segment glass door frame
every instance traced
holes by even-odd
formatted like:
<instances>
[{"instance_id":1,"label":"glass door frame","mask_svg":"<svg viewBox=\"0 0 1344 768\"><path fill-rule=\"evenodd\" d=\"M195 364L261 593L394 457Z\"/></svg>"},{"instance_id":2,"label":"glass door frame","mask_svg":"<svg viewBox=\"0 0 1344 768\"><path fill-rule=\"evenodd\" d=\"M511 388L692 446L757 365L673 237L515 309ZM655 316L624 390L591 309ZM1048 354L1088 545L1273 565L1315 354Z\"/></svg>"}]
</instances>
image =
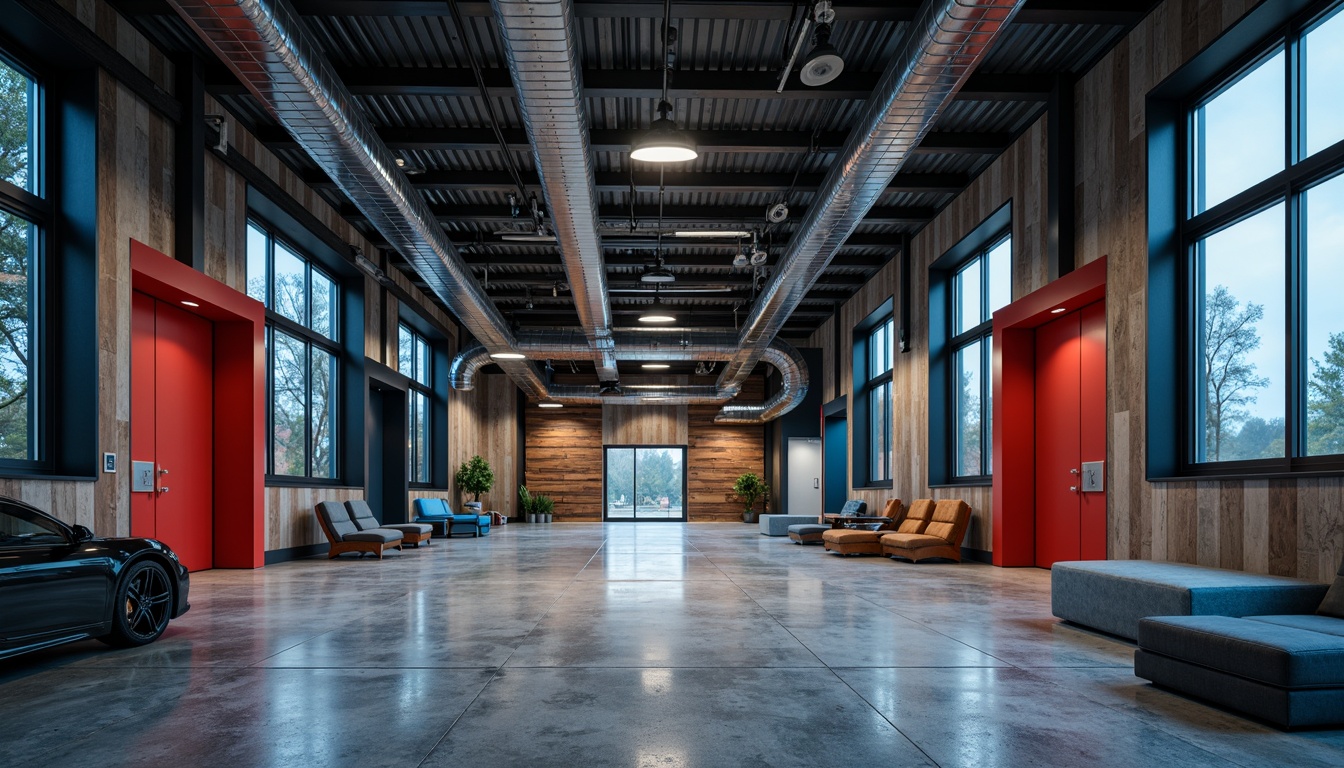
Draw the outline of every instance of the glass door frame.
<instances>
[{"instance_id":1,"label":"glass door frame","mask_svg":"<svg viewBox=\"0 0 1344 768\"><path fill-rule=\"evenodd\" d=\"M603 444L602 500L602 522L664 522L681 523L688 522L688 480L687 461L688 445L638 444ZM632 485L637 488L638 480L637 464L638 450L663 449L681 451L681 481L682 501L680 517L638 517L633 504L631 517L610 517L609 512L609 504L607 494L608 466L608 457L610 449L636 450L635 461L632 465Z\"/></svg>"}]
</instances>

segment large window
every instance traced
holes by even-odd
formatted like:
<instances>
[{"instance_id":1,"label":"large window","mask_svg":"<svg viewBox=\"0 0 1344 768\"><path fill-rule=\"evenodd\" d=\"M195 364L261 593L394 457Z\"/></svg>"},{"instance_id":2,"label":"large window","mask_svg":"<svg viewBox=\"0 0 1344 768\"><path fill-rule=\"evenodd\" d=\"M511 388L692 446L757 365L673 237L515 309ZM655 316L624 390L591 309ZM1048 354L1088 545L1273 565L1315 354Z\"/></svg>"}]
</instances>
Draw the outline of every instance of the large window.
<instances>
[{"instance_id":1,"label":"large window","mask_svg":"<svg viewBox=\"0 0 1344 768\"><path fill-rule=\"evenodd\" d=\"M0 464L22 467L36 463L40 456L39 434L38 321L41 316L38 294L39 279L38 272L45 232L51 227L52 208L44 193L41 168L41 98L36 79L0 55Z\"/></svg>"},{"instance_id":2,"label":"large window","mask_svg":"<svg viewBox=\"0 0 1344 768\"><path fill-rule=\"evenodd\" d=\"M433 389L431 349L425 338L404 324L400 324L398 339L398 361L399 371L411 380L408 393L408 448L409 482L428 485L432 482L432 458L431 400Z\"/></svg>"},{"instance_id":3,"label":"large window","mask_svg":"<svg viewBox=\"0 0 1344 768\"><path fill-rule=\"evenodd\" d=\"M950 291L952 308L950 315L949 352L952 360L949 395L952 419L949 427L952 475L956 478L982 478L991 475L992 458L991 454L992 438L991 407L992 312L1011 302L1011 238L1004 235L963 263L952 274Z\"/></svg>"},{"instance_id":4,"label":"large window","mask_svg":"<svg viewBox=\"0 0 1344 768\"><path fill-rule=\"evenodd\" d=\"M854 333L854 396L855 408L854 483L856 487L872 486L890 487L892 480L892 430L893 424L892 381L894 329L893 302L889 300L856 326Z\"/></svg>"},{"instance_id":5,"label":"large window","mask_svg":"<svg viewBox=\"0 0 1344 768\"><path fill-rule=\"evenodd\" d=\"M1294 471L1344 468L1344 307L1338 295L1344 282L1344 102L1337 96L1339 72L1344 71L1344 15L1337 4L1327 12L1300 17L1210 87L1200 89L1184 110L1184 202L1177 222L1183 332L1184 468L1191 474Z\"/></svg>"},{"instance_id":6,"label":"large window","mask_svg":"<svg viewBox=\"0 0 1344 768\"><path fill-rule=\"evenodd\" d=\"M339 379L339 294L338 283L259 222L250 221L247 233L247 293L267 306L267 344L270 403L269 416L268 471L272 476L331 480L337 477L336 419L338 410L336 386Z\"/></svg>"}]
</instances>

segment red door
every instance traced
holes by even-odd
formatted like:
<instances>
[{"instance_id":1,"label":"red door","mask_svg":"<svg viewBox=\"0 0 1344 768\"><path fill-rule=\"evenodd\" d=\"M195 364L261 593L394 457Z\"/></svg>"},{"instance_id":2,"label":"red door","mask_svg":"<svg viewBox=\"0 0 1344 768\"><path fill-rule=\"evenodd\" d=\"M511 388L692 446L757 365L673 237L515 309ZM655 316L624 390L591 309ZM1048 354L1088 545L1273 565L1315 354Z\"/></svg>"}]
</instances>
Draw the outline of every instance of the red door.
<instances>
[{"instance_id":1,"label":"red door","mask_svg":"<svg viewBox=\"0 0 1344 768\"><path fill-rule=\"evenodd\" d=\"M1105 303L1098 302L1039 327L1036 332L1036 540L1035 555L1037 567L1048 567L1057 561L1106 558L1105 492L1083 492L1080 472L1084 461L1104 461L1106 446L1105 419Z\"/></svg>"},{"instance_id":2,"label":"red door","mask_svg":"<svg viewBox=\"0 0 1344 768\"><path fill-rule=\"evenodd\" d=\"M213 328L211 322L142 293L133 293L131 455L133 462L151 462L154 472L154 491L132 493L132 535L154 537L171 546L191 571L207 569L213 565L213 411Z\"/></svg>"}]
</instances>

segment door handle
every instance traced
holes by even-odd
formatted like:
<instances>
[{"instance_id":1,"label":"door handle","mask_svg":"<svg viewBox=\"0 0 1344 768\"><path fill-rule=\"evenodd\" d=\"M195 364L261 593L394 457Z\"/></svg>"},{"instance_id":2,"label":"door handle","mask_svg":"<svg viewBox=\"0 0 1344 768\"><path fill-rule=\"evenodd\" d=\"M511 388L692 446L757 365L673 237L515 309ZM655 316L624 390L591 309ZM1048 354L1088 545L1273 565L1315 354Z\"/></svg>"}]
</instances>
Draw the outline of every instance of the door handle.
<instances>
[{"instance_id":1,"label":"door handle","mask_svg":"<svg viewBox=\"0 0 1344 768\"><path fill-rule=\"evenodd\" d=\"M1078 487L1076 486L1070 486L1069 490L1072 492L1077 493L1078 491ZM166 488L162 490L167 490Z\"/></svg>"},{"instance_id":2,"label":"door handle","mask_svg":"<svg viewBox=\"0 0 1344 768\"><path fill-rule=\"evenodd\" d=\"M164 493L168 493L170 490L170 488L166 486L163 486L158 489L158 493L162 494Z\"/></svg>"},{"instance_id":3,"label":"door handle","mask_svg":"<svg viewBox=\"0 0 1344 768\"><path fill-rule=\"evenodd\" d=\"M169 474L169 470L165 468L160 467L158 470L158 474L161 478ZM170 488L166 486L161 486L157 489L160 494L169 492Z\"/></svg>"},{"instance_id":4,"label":"door handle","mask_svg":"<svg viewBox=\"0 0 1344 768\"><path fill-rule=\"evenodd\" d=\"M814 483L813 487L815 488L819 488L819 478L814 478Z\"/></svg>"}]
</instances>

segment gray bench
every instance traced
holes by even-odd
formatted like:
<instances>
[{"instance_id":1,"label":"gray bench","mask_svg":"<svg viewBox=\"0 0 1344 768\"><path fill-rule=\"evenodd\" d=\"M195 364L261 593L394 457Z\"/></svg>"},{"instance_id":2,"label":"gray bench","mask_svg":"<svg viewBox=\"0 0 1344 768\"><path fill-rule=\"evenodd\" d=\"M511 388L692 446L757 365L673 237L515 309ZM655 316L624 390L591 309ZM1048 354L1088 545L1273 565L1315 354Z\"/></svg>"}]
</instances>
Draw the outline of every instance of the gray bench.
<instances>
[{"instance_id":1,"label":"gray bench","mask_svg":"<svg viewBox=\"0 0 1344 768\"><path fill-rule=\"evenodd\" d=\"M818 515L761 514L758 519L760 534L768 536L787 536L790 525L814 523L819 519Z\"/></svg>"},{"instance_id":2,"label":"gray bench","mask_svg":"<svg viewBox=\"0 0 1344 768\"><path fill-rule=\"evenodd\" d=\"M1059 562L1052 567L1052 613L1061 619L1133 640L1138 637L1140 619L1153 616L1250 616L1313 613L1325 595L1328 585L1302 580L1175 563L1131 560L1103 561Z\"/></svg>"}]
</instances>

